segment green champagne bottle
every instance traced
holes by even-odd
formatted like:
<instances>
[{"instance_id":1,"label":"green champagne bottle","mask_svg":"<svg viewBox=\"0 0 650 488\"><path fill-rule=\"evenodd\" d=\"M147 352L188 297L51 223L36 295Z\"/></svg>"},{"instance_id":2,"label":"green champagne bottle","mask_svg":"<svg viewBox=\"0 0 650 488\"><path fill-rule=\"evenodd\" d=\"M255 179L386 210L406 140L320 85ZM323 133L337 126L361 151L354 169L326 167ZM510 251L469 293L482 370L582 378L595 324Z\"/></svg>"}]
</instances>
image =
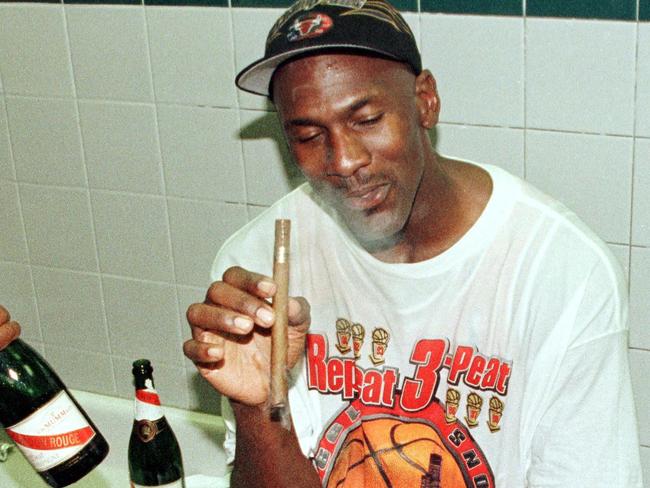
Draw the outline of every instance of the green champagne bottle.
<instances>
[{"instance_id":1,"label":"green champagne bottle","mask_svg":"<svg viewBox=\"0 0 650 488\"><path fill-rule=\"evenodd\" d=\"M129 471L132 488L149 487L153 486L169 488L185 488L181 451L176 438L160 406L160 401L153 382L153 369L149 360L141 359L134 361L132 370L135 384L135 417L128 450Z\"/></svg>"},{"instance_id":2,"label":"green champagne bottle","mask_svg":"<svg viewBox=\"0 0 650 488\"><path fill-rule=\"evenodd\" d=\"M26 458L49 485L56 488L68 486L86 475L105 458L109 450L107 442L46 361L31 347L18 338L0 352L0 422Z\"/></svg>"}]
</instances>

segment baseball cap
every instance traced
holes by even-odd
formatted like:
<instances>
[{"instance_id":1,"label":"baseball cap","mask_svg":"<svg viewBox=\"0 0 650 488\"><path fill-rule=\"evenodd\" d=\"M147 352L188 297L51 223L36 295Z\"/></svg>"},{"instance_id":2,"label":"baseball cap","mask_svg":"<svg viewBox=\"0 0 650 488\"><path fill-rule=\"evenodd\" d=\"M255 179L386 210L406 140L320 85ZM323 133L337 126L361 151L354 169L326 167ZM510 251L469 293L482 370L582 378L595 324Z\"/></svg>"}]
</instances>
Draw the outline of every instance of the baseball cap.
<instances>
[{"instance_id":1,"label":"baseball cap","mask_svg":"<svg viewBox=\"0 0 650 488\"><path fill-rule=\"evenodd\" d=\"M408 25L399 12L385 0L298 0L278 19L268 34L264 57L254 62L242 70L236 77L236 85L243 90L268 97L271 79L275 70L283 63L294 57L323 51L340 49L361 51L372 53L409 64L417 75L422 71L421 57L413 35Z\"/></svg>"}]
</instances>

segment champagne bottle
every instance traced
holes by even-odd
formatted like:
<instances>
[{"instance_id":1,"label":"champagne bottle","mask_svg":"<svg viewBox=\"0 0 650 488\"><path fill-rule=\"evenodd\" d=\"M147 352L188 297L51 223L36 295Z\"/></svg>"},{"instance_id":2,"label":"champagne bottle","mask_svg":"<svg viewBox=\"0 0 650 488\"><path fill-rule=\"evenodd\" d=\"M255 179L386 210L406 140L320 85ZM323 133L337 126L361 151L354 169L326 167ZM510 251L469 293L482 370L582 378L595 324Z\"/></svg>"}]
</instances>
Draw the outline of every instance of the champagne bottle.
<instances>
[{"instance_id":1,"label":"champagne bottle","mask_svg":"<svg viewBox=\"0 0 650 488\"><path fill-rule=\"evenodd\" d=\"M141 359L134 362L132 371L134 376L135 388L135 416L128 451L129 471L132 488L156 486L163 486L167 488L185 488L181 452L176 438L160 406L160 401L153 382L153 369L149 360Z\"/></svg>"},{"instance_id":2,"label":"champagne bottle","mask_svg":"<svg viewBox=\"0 0 650 488\"><path fill-rule=\"evenodd\" d=\"M107 442L46 361L36 351L18 338L0 352L0 422L27 459L46 482L54 488L65 487L85 476L105 458L109 450Z\"/></svg>"}]
</instances>

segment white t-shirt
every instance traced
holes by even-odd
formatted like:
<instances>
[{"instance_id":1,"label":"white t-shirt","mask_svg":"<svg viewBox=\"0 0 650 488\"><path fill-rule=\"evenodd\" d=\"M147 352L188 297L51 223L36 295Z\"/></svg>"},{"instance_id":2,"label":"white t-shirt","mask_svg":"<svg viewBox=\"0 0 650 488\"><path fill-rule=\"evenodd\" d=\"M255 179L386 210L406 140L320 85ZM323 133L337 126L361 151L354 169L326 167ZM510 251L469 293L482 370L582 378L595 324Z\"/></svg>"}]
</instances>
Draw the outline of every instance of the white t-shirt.
<instances>
[{"instance_id":1,"label":"white t-shirt","mask_svg":"<svg viewBox=\"0 0 650 488\"><path fill-rule=\"evenodd\" d=\"M271 276L275 218L289 218L292 222L290 294L305 296L311 305L312 320L305 357L294 369L289 397L293 420L303 452L312 458L325 486L355 486L456 487L641 487L638 440L627 358L627 300L622 272L607 248L572 212L521 180L494 166L481 165L493 178L493 193L477 222L453 247L433 258L420 263L390 264L377 260L362 249L344 230L331 210L320 206L307 183L292 192L230 238L219 252L211 273L215 281L233 264ZM234 422L226 401L223 413L229 430L224 447L234 457Z\"/></svg>"}]
</instances>

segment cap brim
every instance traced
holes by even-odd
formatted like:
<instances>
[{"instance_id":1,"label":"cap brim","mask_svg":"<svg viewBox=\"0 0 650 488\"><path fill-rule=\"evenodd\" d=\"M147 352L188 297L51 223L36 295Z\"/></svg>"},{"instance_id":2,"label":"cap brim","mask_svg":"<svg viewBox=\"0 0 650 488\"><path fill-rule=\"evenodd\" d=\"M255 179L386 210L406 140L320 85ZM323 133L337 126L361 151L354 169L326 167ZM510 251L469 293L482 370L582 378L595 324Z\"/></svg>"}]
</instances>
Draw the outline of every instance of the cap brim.
<instances>
[{"instance_id":1,"label":"cap brim","mask_svg":"<svg viewBox=\"0 0 650 488\"><path fill-rule=\"evenodd\" d=\"M346 49L367 51L376 53L388 57L392 59L396 59L394 55L376 49L358 45L335 43L330 44L322 44L295 49L290 51L278 54L268 58L263 58L254 62L242 70L237 76L235 80L236 85L243 90L255 94L270 97L269 88L271 79L273 74L280 64L294 57L311 52L335 49Z\"/></svg>"}]
</instances>

